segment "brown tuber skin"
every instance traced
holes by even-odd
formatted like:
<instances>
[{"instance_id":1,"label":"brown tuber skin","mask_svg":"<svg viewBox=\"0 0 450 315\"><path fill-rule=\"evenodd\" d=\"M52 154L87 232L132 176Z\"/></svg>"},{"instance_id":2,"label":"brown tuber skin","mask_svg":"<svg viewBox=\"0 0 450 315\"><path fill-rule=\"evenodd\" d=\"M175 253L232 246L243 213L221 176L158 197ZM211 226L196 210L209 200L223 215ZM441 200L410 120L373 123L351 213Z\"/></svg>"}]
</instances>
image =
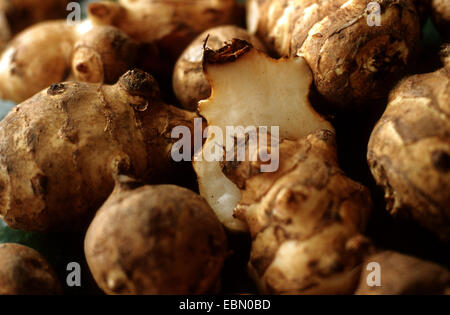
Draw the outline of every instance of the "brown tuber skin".
<instances>
[{"instance_id":1,"label":"brown tuber skin","mask_svg":"<svg viewBox=\"0 0 450 315\"><path fill-rule=\"evenodd\" d=\"M150 186L143 186L136 188L137 184L124 176L119 176L115 191L98 212L87 231L85 242L85 252L89 267L98 285L106 294L200 294L211 293L219 278L226 252L226 235L220 223L204 199L190 190L172 185Z\"/></svg>"},{"instance_id":2,"label":"brown tuber skin","mask_svg":"<svg viewBox=\"0 0 450 315\"><path fill-rule=\"evenodd\" d=\"M118 29L110 26L98 26L90 28L89 22L69 26L66 21L53 21L40 23L27 29L14 38L5 49L0 57L0 98L7 99L17 102L22 102L53 83L73 79L85 82L113 84L124 73L134 65L138 48L137 43Z\"/></svg>"},{"instance_id":3,"label":"brown tuber skin","mask_svg":"<svg viewBox=\"0 0 450 315\"><path fill-rule=\"evenodd\" d=\"M153 77L139 70L132 70L123 75L116 85L108 85L74 82L56 84L15 107L0 123L0 214L8 225L14 228L33 231L76 229L92 216L110 194L114 186L112 171L118 165L135 177L148 182L164 181L165 176L170 176L170 172L175 171L170 152L174 140L170 134L173 127L180 125L192 127L195 114L164 104L159 97L159 88Z\"/></svg>"},{"instance_id":4,"label":"brown tuber skin","mask_svg":"<svg viewBox=\"0 0 450 315\"><path fill-rule=\"evenodd\" d=\"M386 110L372 132L368 146L367 159L373 175L378 184L384 188L387 209L391 214L411 218L432 231L444 241L450 241L450 125L449 121L450 113L450 75L449 50L447 45L447 50L443 51L443 60L447 66L433 73L417 75L406 78L391 92Z\"/></svg>"},{"instance_id":5,"label":"brown tuber skin","mask_svg":"<svg viewBox=\"0 0 450 315\"><path fill-rule=\"evenodd\" d=\"M395 82L402 77L411 62L415 59L420 38L420 22L413 3L409 0L392 1L388 0L377 0L381 7L381 26L369 26L367 20L367 0L332 0L328 1L310 0L293 1L285 0L248 0L247 20L250 33L257 35L269 49L281 56L303 56L313 71L314 82L321 95L339 109L365 108L366 101L384 97Z\"/></svg>"},{"instance_id":6,"label":"brown tuber skin","mask_svg":"<svg viewBox=\"0 0 450 315\"><path fill-rule=\"evenodd\" d=\"M114 25L136 40L143 43L154 43L173 58L177 58L195 37L205 30L219 25L230 24L236 24L239 8L234 0L157 0L120 0L119 3L103 1L91 3L88 8L88 15L94 24L101 24Z\"/></svg>"},{"instance_id":7,"label":"brown tuber skin","mask_svg":"<svg viewBox=\"0 0 450 315\"><path fill-rule=\"evenodd\" d=\"M61 294L61 288L56 275L52 268L45 259L39 253L32 249L23 245L6 243L8 244L0 244L0 295L50 295Z\"/></svg>"},{"instance_id":8,"label":"brown tuber skin","mask_svg":"<svg viewBox=\"0 0 450 315\"><path fill-rule=\"evenodd\" d=\"M421 260L417 258L391 251L382 251L368 257L362 265L363 266L359 284L355 292L358 295L400 295L423 294L450 294L450 272L445 268L434 263ZM380 278L380 286L370 286L366 283L368 279L373 280L371 274L375 269L366 267L373 262L379 264Z\"/></svg>"},{"instance_id":9,"label":"brown tuber skin","mask_svg":"<svg viewBox=\"0 0 450 315\"><path fill-rule=\"evenodd\" d=\"M265 51L263 44L254 36L250 35L247 31L237 26L229 25L225 26L219 26L208 30L198 36L185 50L176 63L173 75L173 88L175 93L183 108L193 111L197 110L198 102L208 98L211 94L211 87L203 72L203 53L205 46L213 50L217 50L224 47L226 42L230 42L234 38L244 40L250 43L256 48L260 50Z\"/></svg>"},{"instance_id":10,"label":"brown tuber skin","mask_svg":"<svg viewBox=\"0 0 450 315\"><path fill-rule=\"evenodd\" d=\"M0 0L0 50L15 35L26 28L34 24L45 20L49 20L65 18L68 12L67 12L66 8L70 0Z\"/></svg>"},{"instance_id":11,"label":"brown tuber skin","mask_svg":"<svg viewBox=\"0 0 450 315\"><path fill-rule=\"evenodd\" d=\"M261 292L271 294L347 294L352 292L359 275L359 267L370 242L362 236L371 208L370 194L366 188L349 178L338 168L334 136L331 131L321 130L297 141L285 140L280 143L280 169L274 173L258 173L259 163L243 162L237 166L226 165L224 172L242 191L242 197L235 211L235 215L248 224L253 240L249 265L251 273L258 284Z\"/></svg>"},{"instance_id":12,"label":"brown tuber skin","mask_svg":"<svg viewBox=\"0 0 450 315\"><path fill-rule=\"evenodd\" d=\"M343 294L353 292L359 278L360 266L370 242L362 236L371 208L370 193L365 187L348 178L338 166L334 131L332 126L311 108L308 99L312 78L308 67L302 58L294 58L275 60L240 40L233 40L231 44L217 51L206 50L204 54L205 73L212 87L212 93L209 99L200 103L199 112L207 121L209 125L222 126L279 126L279 154L270 158L279 162L278 168L266 172L262 171L262 152L274 151L278 139L264 145L257 141L251 142L244 136L233 135L235 142L249 143L245 147L245 159L237 159L236 147L223 154L233 153L236 158L213 162L194 160L194 167L197 173L200 191L226 227L236 230L243 228L228 218L230 209L250 231L252 243L249 265L250 272L262 293L277 294ZM209 133L201 152L208 153L208 144L216 142L218 138ZM257 135L260 140L262 135L260 130ZM260 157L253 161L248 157Z\"/></svg>"}]
</instances>

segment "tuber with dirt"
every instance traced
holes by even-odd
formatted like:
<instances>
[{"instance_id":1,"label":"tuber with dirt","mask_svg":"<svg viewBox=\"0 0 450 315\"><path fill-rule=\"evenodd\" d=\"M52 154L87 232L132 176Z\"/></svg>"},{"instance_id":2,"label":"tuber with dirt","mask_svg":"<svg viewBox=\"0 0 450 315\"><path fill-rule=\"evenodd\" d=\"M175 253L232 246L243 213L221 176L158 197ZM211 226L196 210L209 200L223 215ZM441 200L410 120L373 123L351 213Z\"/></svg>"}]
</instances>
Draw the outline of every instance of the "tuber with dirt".
<instances>
[{"instance_id":1,"label":"tuber with dirt","mask_svg":"<svg viewBox=\"0 0 450 315\"><path fill-rule=\"evenodd\" d=\"M190 190L172 185L144 186L128 176L116 174L116 186L113 193L99 210L89 228L85 240L85 253L91 271L99 286L106 294L200 294L213 293L218 283L227 248L225 232L213 212L204 199Z\"/></svg>"},{"instance_id":2,"label":"tuber with dirt","mask_svg":"<svg viewBox=\"0 0 450 315\"><path fill-rule=\"evenodd\" d=\"M107 198L113 189L112 167L121 161L126 161L130 168L130 174L147 182L169 181L177 172L177 164L170 158L171 147L175 140L171 138L172 127L180 125L192 127L195 114L167 105L161 101L158 85L152 76L139 70L132 70L124 74L115 85L73 82L55 84L15 107L0 123L0 214L10 227L31 231L77 229L89 219Z\"/></svg>"}]
</instances>

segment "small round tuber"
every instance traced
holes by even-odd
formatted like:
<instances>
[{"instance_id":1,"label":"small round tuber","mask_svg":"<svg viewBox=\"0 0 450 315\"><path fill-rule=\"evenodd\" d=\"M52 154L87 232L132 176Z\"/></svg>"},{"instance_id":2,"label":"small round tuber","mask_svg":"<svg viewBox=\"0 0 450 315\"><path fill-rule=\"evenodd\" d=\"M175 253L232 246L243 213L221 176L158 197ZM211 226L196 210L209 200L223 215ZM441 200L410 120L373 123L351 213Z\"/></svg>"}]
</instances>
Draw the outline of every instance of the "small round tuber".
<instances>
[{"instance_id":1,"label":"small round tuber","mask_svg":"<svg viewBox=\"0 0 450 315\"><path fill-rule=\"evenodd\" d=\"M198 294L211 293L217 283L226 253L226 236L220 223L204 199L187 189L169 185L136 187L136 183L121 175L114 192L98 212L91 224L85 237L85 253L90 270L101 289L108 294Z\"/></svg>"}]
</instances>

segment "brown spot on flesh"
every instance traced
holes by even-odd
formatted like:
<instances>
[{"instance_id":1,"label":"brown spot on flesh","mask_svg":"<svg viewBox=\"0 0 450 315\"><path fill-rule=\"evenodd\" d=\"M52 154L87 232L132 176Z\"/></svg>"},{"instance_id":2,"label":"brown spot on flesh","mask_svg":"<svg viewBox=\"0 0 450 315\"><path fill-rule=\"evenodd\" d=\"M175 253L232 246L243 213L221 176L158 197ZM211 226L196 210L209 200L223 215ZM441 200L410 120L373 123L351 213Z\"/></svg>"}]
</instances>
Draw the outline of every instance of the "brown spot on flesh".
<instances>
[{"instance_id":1,"label":"brown spot on flesh","mask_svg":"<svg viewBox=\"0 0 450 315\"><path fill-rule=\"evenodd\" d=\"M254 47L250 43L244 40L234 39L223 47L216 51L206 47L207 42L208 38L205 41L204 47L203 62L203 67L207 64L220 64L227 63L235 61L240 57L244 55L250 51Z\"/></svg>"}]
</instances>

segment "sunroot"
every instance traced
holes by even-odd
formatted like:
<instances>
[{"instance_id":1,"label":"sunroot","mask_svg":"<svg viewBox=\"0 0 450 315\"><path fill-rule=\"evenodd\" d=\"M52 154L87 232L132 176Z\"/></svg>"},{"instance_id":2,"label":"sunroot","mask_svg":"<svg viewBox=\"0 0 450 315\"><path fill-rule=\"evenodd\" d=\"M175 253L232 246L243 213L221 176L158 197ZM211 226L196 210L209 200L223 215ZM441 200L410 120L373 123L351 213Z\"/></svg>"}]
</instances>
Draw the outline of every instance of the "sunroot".
<instances>
[{"instance_id":1,"label":"sunroot","mask_svg":"<svg viewBox=\"0 0 450 315\"><path fill-rule=\"evenodd\" d=\"M220 26L207 30L201 34L190 44L179 58L175 66L173 77L173 88L176 95L182 106L187 109L193 111L197 110L198 102L208 98L211 94L211 88L203 73L203 51L205 46L213 50L217 50L225 46L226 43L236 38L250 42L256 48L264 51L265 49L261 42L254 36L249 35L245 30L239 27L231 25Z\"/></svg>"},{"instance_id":2,"label":"sunroot","mask_svg":"<svg viewBox=\"0 0 450 315\"><path fill-rule=\"evenodd\" d=\"M409 0L392 1L388 0L380 0L369 2L365 0L332 0L328 1L312 0L249 0L247 7L247 22L250 33L258 35L268 47L281 56L303 56L312 70L315 84L322 97L340 108L363 108L369 100L381 98L387 94L393 83L402 77L409 65L415 58L420 37L420 23L413 2ZM378 4L381 11L377 12Z\"/></svg>"},{"instance_id":3,"label":"sunroot","mask_svg":"<svg viewBox=\"0 0 450 315\"><path fill-rule=\"evenodd\" d=\"M93 215L110 194L114 186L111 169L117 165L126 167L134 177L150 182L164 181L164 175L169 175L173 165L170 154L173 141L170 132L175 125L192 126L196 115L165 104L160 100L158 85L150 75L138 70L132 70L123 75L115 86L76 82L55 84L15 107L0 123L0 214L8 225L14 228L32 231L63 230L69 228L76 229Z\"/></svg>"},{"instance_id":4,"label":"sunroot","mask_svg":"<svg viewBox=\"0 0 450 315\"><path fill-rule=\"evenodd\" d=\"M52 295L61 293L61 287L54 271L44 257L34 250L23 245L7 243L8 244L0 244L0 295Z\"/></svg>"},{"instance_id":5,"label":"sunroot","mask_svg":"<svg viewBox=\"0 0 450 315\"><path fill-rule=\"evenodd\" d=\"M445 67L433 73L412 76L403 80L390 94L389 103L383 115L372 132L368 146L367 159L373 175L378 184L384 188L387 209L391 214L411 218L433 231L443 240L450 240L450 105L449 101L450 91L450 71L448 55L449 50L447 45L447 52L442 59L447 63Z\"/></svg>"},{"instance_id":6,"label":"sunroot","mask_svg":"<svg viewBox=\"0 0 450 315\"><path fill-rule=\"evenodd\" d=\"M91 3L88 8L88 15L94 24L101 24L114 25L139 42L156 44L173 58L177 58L192 40L203 31L215 26L227 24L235 24L238 7L235 0L152 0L121 0L117 3L105 1Z\"/></svg>"},{"instance_id":7,"label":"sunroot","mask_svg":"<svg viewBox=\"0 0 450 315\"><path fill-rule=\"evenodd\" d=\"M226 253L226 236L220 223L204 199L189 190L172 185L150 186L141 186L128 177L118 176L115 190L96 215L90 226L85 239L85 253L91 271L99 286L108 294L198 294L211 293L217 283Z\"/></svg>"},{"instance_id":8,"label":"sunroot","mask_svg":"<svg viewBox=\"0 0 450 315\"><path fill-rule=\"evenodd\" d=\"M42 0L38 1L34 0L0 0L0 51L12 37L27 27L39 22L46 20L60 19L65 17L68 13L66 10L69 0Z\"/></svg>"}]
</instances>

